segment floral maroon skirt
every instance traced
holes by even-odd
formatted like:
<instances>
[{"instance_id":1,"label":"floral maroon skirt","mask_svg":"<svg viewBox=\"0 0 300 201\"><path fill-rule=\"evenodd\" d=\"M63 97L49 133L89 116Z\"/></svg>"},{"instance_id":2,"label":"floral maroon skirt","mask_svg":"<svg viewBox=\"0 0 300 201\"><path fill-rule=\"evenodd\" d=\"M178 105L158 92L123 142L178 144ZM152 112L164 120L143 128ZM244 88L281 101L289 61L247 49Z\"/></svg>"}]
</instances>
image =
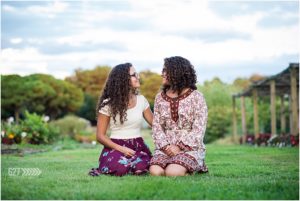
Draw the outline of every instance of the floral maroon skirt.
<instances>
[{"instance_id":1,"label":"floral maroon skirt","mask_svg":"<svg viewBox=\"0 0 300 201\"><path fill-rule=\"evenodd\" d=\"M99 158L99 168L92 168L89 173L89 175L94 176L98 176L102 174L108 175L121 176L128 174L133 174L138 175L146 173L149 171L149 167L152 154L147 146L144 142L143 138L139 137L140 138L126 139L110 139L115 143L132 149L136 152L134 156L130 157L126 156L122 153L116 150L106 147L102 151Z\"/></svg>"}]
</instances>

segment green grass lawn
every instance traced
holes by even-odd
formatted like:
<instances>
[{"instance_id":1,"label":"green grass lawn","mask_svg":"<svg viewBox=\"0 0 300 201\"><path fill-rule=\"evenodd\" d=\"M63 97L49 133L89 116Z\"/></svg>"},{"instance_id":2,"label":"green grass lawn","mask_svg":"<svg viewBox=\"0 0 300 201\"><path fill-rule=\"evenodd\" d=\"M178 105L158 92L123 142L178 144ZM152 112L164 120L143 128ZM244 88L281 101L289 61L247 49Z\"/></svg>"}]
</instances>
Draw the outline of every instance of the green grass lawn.
<instances>
[{"instance_id":1,"label":"green grass lawn","mask_svg":"<svg viewBox=\"0 0 300 201\"><path fill-rule=\"evenodd\" d=\"M1 180L2 187L1 194L1 199L273 199L299 199L299 152L298 148L284 148L260 147L259 148L244 146L207 145L207 151L206 162L209 169L209 173L205 174L181 177L152 177L148 175L144 176L132 176L116 177L108 176L92 177L87 175L89 169L98 165L97 162L102 146L98 145L94 148L87 148L81 147L64 150L60 149L34 154L26 154L22 157L14 155L2 155ZM39 168L43 173L38 176L8 176L8 168ZM149 135L146 140L147 144L153 149L153 145Z\"/></svg>"}]
</instances>

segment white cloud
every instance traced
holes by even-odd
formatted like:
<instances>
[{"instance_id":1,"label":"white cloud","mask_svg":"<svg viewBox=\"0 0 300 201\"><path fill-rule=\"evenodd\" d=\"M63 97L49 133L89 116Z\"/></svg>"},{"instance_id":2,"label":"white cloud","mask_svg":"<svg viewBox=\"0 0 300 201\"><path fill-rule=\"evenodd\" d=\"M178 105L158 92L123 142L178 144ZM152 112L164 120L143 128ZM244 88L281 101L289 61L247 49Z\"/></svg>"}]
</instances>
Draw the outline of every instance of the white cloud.
<instances>
[{"instance_id":1,"label":"white cloud","mask_svg":"<svg viewBox=\"0 0 300 201\"><path fill-rule=\"evenodd\" d=\"M52 56L54 55L47 55L41 54L38 50L34 48L16 49L11 48L7 48L2 50L1 57L0 70L1 68L1 74L12 74L27 75L35 73L40 73L51 74L58 78L63 79L67 76L69 76L73 73L75 68L82 67L87 67L92 68L99 64L104 64L100 61L106 61L114 58L108 57L100 52L73 53L63 54Z\"/></svg>"},{"instance_id":2,"label":"white cloud","mask_svg":"<svg viewBox=\"0 0 300 201\"><path fill-rule=\"evenodd\" d=\"M2 50L1 57L1 62L0 66L1 70L1 74L5 74L16 73L22 75L39 72L40 73L48 73L47 68L48 65L45 59L45 56L39 54L34 48L30 48L22 50L21 50L9 48L7 49Z\"/></svg>"},{"instance_id":3,"label":"white cloud","mask_svg":"<svg viewBox=\"0 0 300 201\"><path fill-rule=\"evenodd\" d=\"M13 44L18 44L22 42L24 40L21 38L13 38L9 41Z\"/></svg>"},{"instance_id":4,"label":"white cloud","mask_svg":"<svg viewBox=\"0 0 300 201\"><path fill-rule=\"evenodd\" d=\"M4 12L14 12L18 10L14 7L9 5L3 5L2 8Z\"/></svg>"},{"instance_id":5,"label":"white cloud","mask_svg":"<svg viewBox=\"0 0 300 201\"><path fill-rule=\"evenodd\" d=\"M200 63L206 63L217 64L239 62L245 61L246 62L257 59L267 59L286 54L296 54L298 51L297 43L298 39L298 27L294 26L295 27L271 29L262 29L254 28L255 32L251 33L251 38L248 40L233 39L214 43L204 43L200 40L196 40L174 35L162 35L158 32L144 31L137 31L133 32L127 31L115 31L107 29L91 29L76 35L66 37L58 38L59 43L79 46L84 43L93 44L95 43L113 41L126 46L128 51L125 55L132 59L135 57L142 60L151 62L160 58L173 55L185 55ZM120 53L113 53L109 51L105 51L100 53L107 58L110 59L114 57L118 57Z\"/></svg>"},{"instance_id":6,"label":"white cloud","mask_svg":"<svg viewBox=\"0 0 300 201\"><path fill-rule=\"evenodd\" d=\"M43 6L39 6L35 5L33 6L29 6L27 9L28 12L32 14L45 15L49 17L50 18L55 18L56 14L64 12L68 7L68 3L60 1L56 1L52 2L47 5Z\"/></svg>"},{"instance_id":7,"label":"white cloud","mask_svg":"<svg viewBox=\"0 0 300 201\"><path fill-rule=\"evenodd\" d=\"M21 50L13 49L4 49L1 56L2 60L1 66L8 67L6 72L11 72L22 67L24 72L41 72L53 74L57 77L61 78L72 73L76 67L92 68L97 65L107 64L113 66L120 63L129 61L137 65L137 70L148 69L159 72L163 62L163 58L178 55L188 58L195 66L199 64L217 67L210 70L219 76L219 69L229 64L248 63L256 61L268 61L286 55L294 55L299 53L299 29L298 25L292 26L274 27L270 28L258 26L259 22L271 12L277 12L276 9L264 12L259 11L248 14L240 13L229 18L223 18L215 13L208 5L208 1L177 1L173 0L157 1L141 1L129 0L131 10L100 10L87 8L73 12L76 17L68 16L75 28L82 27L83 29L77 29L69 35L63 33L58 37L47 35L36 38L14 38L15 44L27 41L34 48ZM43 54L35 49L37 46L46 48L49 42L61 45L66 45L74 47L82 47L95 45L98 49L91 51L86 51L49 55ZM57 1L46 6L31 6L26 9L36 14L53 17L58 13L64 12L67 8L74 9L64 2ZM145 24L150 26L143 29L123 29L117 30L110 23L115 19L124 19L124 23L129 22L133 19L144 20ZM212 33L221 38L224 32L234 36L224 39L207 42L201 33ZM114 51L110 49L105 49L100 45L108 43L118 44L125 47L122 51ZM290 18L295 14L287 14L282 18ZM226 68L224 75L229 73L230 69ZM248 37L238 37L234 35L245 35ZM191 33L199 37L189 37ZM101 4L101 1L96 3Z\"/></svg>"},{"instance_id":8,"label":"white cloud","mask_svg":"<svg viewBox=\"0 0 300 201\"><path fill-rule=\"evenodd\" d=\"M36 38L28 38L27 41L29 44L34 45L40 45L44 43L45 39L44 40Z\"/></svg>"},{"instance_id":9,"label":"white cloud","mask_svg":"<svg viewBox=\"0 0 300 201\"><path fill-rule=\"evenodd\" d=\"M65 1L61 1L57 0L53 1L47 1L49 0L42 2L47 4L43 5L34 5L26 7L25 6L25 10L24 10L21 8L14 7L6 4L2 5L2 11L5 12L14 12L14 14L21 15L28 15L26 14L34 15L45 16L49 18L55 18L57 14L65 12L69 6L69 4ZM11 1L13 2L17 5L18 1ZM19 0L19 2L22 2L23 1ZM35 1L33 1L31 2L34 3ZM36 1L37 2L39 2L40 1Z\"/></svg>"}]
</instances>

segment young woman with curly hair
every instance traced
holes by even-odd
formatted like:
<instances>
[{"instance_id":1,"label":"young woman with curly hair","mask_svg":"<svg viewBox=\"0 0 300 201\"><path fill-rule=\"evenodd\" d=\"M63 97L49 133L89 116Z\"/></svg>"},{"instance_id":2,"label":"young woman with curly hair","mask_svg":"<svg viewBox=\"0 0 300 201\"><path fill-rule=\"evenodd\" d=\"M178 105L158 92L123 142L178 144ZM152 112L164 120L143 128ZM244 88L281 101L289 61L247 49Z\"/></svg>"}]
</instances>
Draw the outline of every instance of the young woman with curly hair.
<instances>
[{"instance_id":1,"label":"young woman with curly hair","mask_svg":"<svg viewBox=\"0 0 300 201\"><path fill-rule=\"evenodd\" d=\"M190 173L200 172L199 173L208 171L204 161L206 150L203 142L206 126L208 112L206 102L202 94L197 89L196 84L197 78L194 68L188 60L178 56L164 59L164 66L162 72L163 82L163 90L156 95L154 109L154 116L152 129L152 133L155 145L155 152L150 164L150 171L151 175L160 176L164 175L169 176L183 176Z\"/></svg>"},{"instance_id":2,"label":"young woman with curly hair","mask_svg":"<svg viewBox=\"0 0 300 201\"><path fill-rule=\"evenodd\" d=\"M139 76L132 65L130 63L126 63L115 66L111 71L107 80L102 94L100 97L96 111L97 113L97 140L105 146L100 155L98 168L94 168L88 173L92 176L97 176L103 174L122 176L126 174L142 174L148 172L151 155L150 151L142 139L140 130L142 126L143 117L151 127L153 116L148 102L144 96L138 94L138 88L140 87ZM110 137L107 136L108 127L110 127L111 131Z\"/></svg>"}]
</instances>

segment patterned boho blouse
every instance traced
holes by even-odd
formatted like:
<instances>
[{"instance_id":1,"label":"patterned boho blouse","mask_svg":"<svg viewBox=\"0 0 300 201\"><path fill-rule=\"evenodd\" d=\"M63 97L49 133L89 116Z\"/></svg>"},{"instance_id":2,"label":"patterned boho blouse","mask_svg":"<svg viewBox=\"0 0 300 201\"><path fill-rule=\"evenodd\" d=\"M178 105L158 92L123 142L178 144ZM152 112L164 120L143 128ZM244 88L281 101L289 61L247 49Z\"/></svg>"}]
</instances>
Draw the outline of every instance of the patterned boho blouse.
<instances>
[{"instance_id":1,"label":"patterned boho blouse","mask_svg":"<svg viewBox=\"0 0 300 201\"><path fill-rule=\"evenodd\" d=\"M170 98L163 92L157 94L155 100L153 125L152 129L154 142L156 147L154 155L159 155L161 154L166 155L162 151L166 145L173 144L177 145L187 154L193 157L197 160L199 166L202 166L204 162L206 148L203 142L206 127L208 112L207 106L203 95L199 91L190 89L190 90L178 97L174 98Z\"/></svg>"}]
</instances>

